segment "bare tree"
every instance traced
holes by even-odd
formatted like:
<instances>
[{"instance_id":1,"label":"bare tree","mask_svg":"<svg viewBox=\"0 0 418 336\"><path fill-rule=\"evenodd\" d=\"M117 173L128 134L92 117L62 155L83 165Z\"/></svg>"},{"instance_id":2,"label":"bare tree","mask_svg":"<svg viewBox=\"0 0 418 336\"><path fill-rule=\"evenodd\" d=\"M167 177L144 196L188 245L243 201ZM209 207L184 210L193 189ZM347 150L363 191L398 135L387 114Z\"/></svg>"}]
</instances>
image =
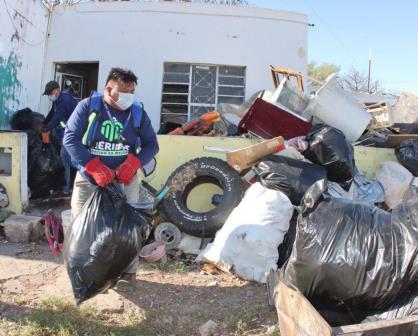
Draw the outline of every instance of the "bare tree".
<instances>
[{"instance_id":1,"label":"bare tree","mask_svg":"<svg viewBox=\"0 0 418 336\"><path fill-rule=\"evenodd\" d=\"M375 80L370 80L370 88L368 91L368 79L367 75L363 72L354 68L352 68L342 76L339 81L342 86L346 89L357 93L358 92L372 93L381 92L382 90L381 86L379 81Z\"/></svg>"}]
</instances>

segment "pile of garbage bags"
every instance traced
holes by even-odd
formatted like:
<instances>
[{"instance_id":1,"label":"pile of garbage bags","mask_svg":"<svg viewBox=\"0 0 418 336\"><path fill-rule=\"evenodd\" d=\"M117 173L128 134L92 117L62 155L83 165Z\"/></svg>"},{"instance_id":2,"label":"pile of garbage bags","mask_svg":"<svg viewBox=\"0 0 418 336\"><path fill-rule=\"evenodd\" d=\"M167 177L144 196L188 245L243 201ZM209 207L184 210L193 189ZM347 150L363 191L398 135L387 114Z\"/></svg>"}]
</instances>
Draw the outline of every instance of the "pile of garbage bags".
<instances>
[{"instance_id":1,"label":"pile of garbage bags","mask_svg":"<svg viewBox=\"0 0 418 336\"><path fill-rule=\"evenodd\" d=\"M26 132L28 139L28 159L27 163L28 169L28 185L30 189L32 198L38 198L48 196L50 191L59 190L64 183L64 172L58 150L57 146L52 143L43 143L40 133L44 119L42 114L34 112L29 107L16 112L11 118L10 123L12 129Z\"/></svg>"},{"instance_id":2,"label":"pile of garbage bags","mask_svg":"<svg viewBox=\"0 0 418 336\"><path fill-rule=\"evenodd\" d=\"M338 319L339 324L352 323L418 312L417 300L418 286L418 190L412 183L414 178L410 171L397 162L384 162L376 174L376 180L370 180L360 174L355 164L353 147L339 130L324 124L318 124L311 129L306 137L298 137L287 142L287 146L298 150L302 156L298 159L289 151L266 156L252 167L257 182L249 187L242 201L234 210L211 244L199 255L198 260L208 261L227 271L231 271L243 278L265 283L267 271L281 267L281 277L284 282L298 288L319 310L328 311L327 318L330 323ZM341 322L341 315L346 319Z\"/></svg>"}]
</instances>

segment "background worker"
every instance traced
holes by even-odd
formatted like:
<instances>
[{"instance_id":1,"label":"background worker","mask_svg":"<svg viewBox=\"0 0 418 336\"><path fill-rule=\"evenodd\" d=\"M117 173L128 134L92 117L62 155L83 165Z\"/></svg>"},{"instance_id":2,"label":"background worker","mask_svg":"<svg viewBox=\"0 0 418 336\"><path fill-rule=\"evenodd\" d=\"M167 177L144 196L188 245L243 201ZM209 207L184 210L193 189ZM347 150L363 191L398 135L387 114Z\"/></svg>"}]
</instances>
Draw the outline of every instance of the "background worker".
<instances>
[{"instance_id":1,"label":"background worker","mask_svg":"<svg viewBox=\"0 0 418 336\"><path fill-rule=\"evenodd\" d=\"M156 136L147 113L143 110L142 105L134 100L134 94L137 83L137 77L132 71L119 68L112 68L109 73L103 94L96 93L80 102L68 121L64 137L64 144L70 156L78 171L75 179L71 203L72 213L72 219L77 216L85 202L98 186L104 187L115 181L123 185L123 189L129 203L137 203L139 199L139 180L136 175L138 170L152 160L159 150ZM128 273L136 273L137 263L131 269Z\"/></svg>"},{"instance_id":2,"label":"background worker","mask_svg":"<svg viewBox=\"0 0 418 336\"><path fill-rule=\"evenodd\" d=\"M76 99L71 94L66 91L61 91L58 82L54 81L51 81L46 84L43 95L47 95L52 104L52 106L44 122L44 127L43 132L49 134L53 130L54 138L59 146L60 155L64 170L65 184L63 190L63 194L69 194L71 191L71 162L70 157L64 146L62 144L64 134L64 130L67 122L78 103ZM42 138L50 138L45 136Z\"/></svg>"}]
</instances>

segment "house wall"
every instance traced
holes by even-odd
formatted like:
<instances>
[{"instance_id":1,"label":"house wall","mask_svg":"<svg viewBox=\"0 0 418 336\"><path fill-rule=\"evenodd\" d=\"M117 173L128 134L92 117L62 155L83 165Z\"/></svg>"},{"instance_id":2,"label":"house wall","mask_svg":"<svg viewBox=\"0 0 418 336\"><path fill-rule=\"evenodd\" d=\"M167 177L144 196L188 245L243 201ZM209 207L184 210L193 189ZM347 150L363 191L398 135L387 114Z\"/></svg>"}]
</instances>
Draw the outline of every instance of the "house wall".
<instances>
[{"instance_id":1,"label":"house wall","mask_svg":"<svg viewBox=\"0 0 418 336\"><path fill-rule=\"evenodd\" d=\"M250 7L239 7L222 5L157 2L89 2L71 6L57 6L51 16L49 42L48 40L44 77L44 83L54 77L54 62L70 62L99 61L99 91L103 88L105 79L111 67L118 66L130 68L139 76L139 83L136 95L143 102L155 128L158 128L160 120L163 62L179 62L246 66L246 98L259 89L272 89L272 81L268 69L269 65L283 66L298 70L306 76L307 56L307 19L305 15ZM45 98L42 110L47 110L48 103Z\"/></svg>"},{"instance_id":2,"label":"house wall","mask_svg":"<svg viewBox=\"0 0 418 336\"><path fill-rule=\"evenodd\" d=\"M0 123L0 129L5 129L9 128L9 119L13 112L22 108L29 107L35 111L39 111L39 107L42 81L42 69L45 47L45 41L48 18L48 10L40 0L6 0L0 2Z\"/></svg>"}]
</instances>

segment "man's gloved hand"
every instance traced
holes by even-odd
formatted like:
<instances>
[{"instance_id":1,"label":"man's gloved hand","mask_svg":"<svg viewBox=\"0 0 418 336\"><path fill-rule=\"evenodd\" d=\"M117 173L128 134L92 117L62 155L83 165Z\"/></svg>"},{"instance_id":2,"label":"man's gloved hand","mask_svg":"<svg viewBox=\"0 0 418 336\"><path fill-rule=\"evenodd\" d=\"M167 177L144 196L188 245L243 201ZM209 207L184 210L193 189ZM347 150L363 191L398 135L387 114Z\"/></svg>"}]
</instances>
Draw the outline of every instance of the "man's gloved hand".
<instances>
[{"instance_id":1,"label":"man's gloved hand","mask_svg":"<svg viewBox=\"0 0 418 336\"><path fill-rule=\"evenodd\" d=\"M85 169L94 179L98 186L104 187L111 183L114 180L115 176L115 172L102 163L99 157L96 157L90 161L86 164Z\"/></svg>"},{"instance_id":2,"label":"man's gloved hand","mask_svg":"<svg viewBox=\"0 0 418 336\"><path fill-rule=\"evenodd\" d=\"M41 134L42 139L42 143L47 144L51 143L50 142L50 132L48 131L43 131Z\"/></svg>"},{"instance_id":3,"label":"man's gloved hand","mask_svg":"<svg viewBox=\"0 0 418 336\"><path fill-rule=\"evenodd\" d=\"M137 171L139 169L142 167L141 161L135 156L133 154L129 154L127 158L116 170L116 177L118 181L122 184L128 184L131 182Z\"/></svg>"}]
</instances>

